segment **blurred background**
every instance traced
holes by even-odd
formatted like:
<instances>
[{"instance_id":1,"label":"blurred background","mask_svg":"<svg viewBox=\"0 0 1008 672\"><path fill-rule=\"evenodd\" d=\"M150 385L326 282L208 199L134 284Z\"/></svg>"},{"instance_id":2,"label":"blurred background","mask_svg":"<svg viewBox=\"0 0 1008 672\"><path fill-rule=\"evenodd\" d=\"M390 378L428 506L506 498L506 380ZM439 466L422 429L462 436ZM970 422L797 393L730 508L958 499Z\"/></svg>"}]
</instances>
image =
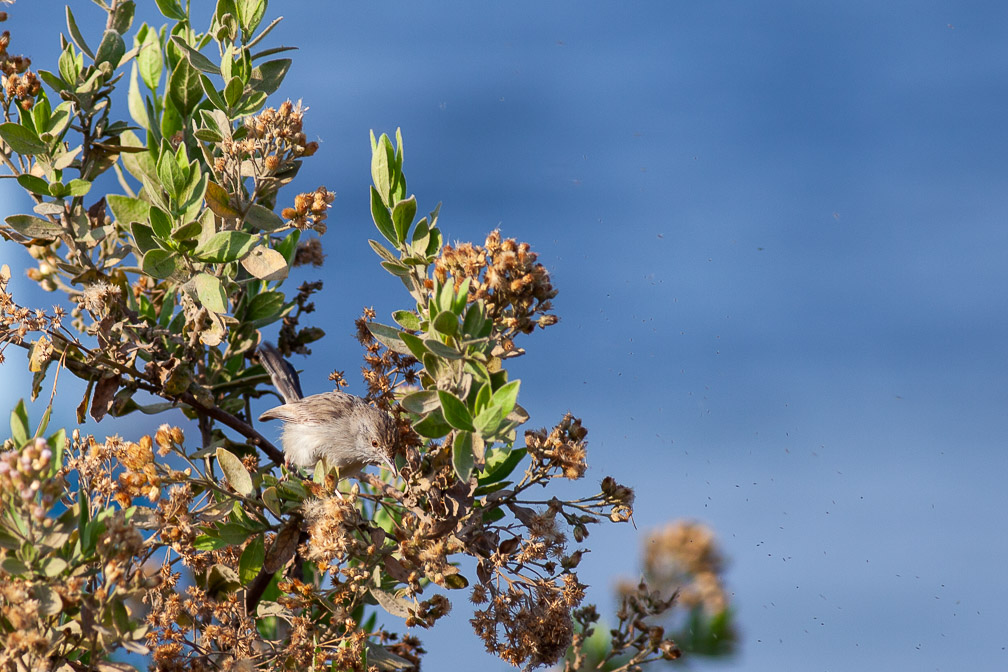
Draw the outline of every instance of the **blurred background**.
<instances>
[{"instance_id":1,"label":"blurred background","mask_svg":"<svg viewBox=\"0 0 1008 672\"><path fill-rule=\"evenodd\" d=\"M681 517L710 525L729 561L727 581L741 639L736 656L715 662L692 658L688 669L803 670L868 669L1004 669L1008 662L1008 583L1004 582L1008 409L1008 251L1005 108L1008 97L1008 4L991 2L572 2L272 2L266 16L286 18L266 42L300 47L281 94L309 105L305 131L322 149L306 162L287 198L322 184L338 193L323 244L329 260L323 269L299 270L292 282L324 277L315 322L329 333L309 359L297 358L307 393L329 389L325 373L344 368L354 391L362 391L352 319L373 305L382 321L410 302L399 282L380 268L365 239L375 236L368 209L369 130L404 133L408 188L425 212L443 200L440 224L449 240L481 242L491 229L531 243L553 276L561 324L518 342L529 351L514 367L533 426L551 427L569 409L589 428L589 481L611 475L637 489L636 524L594 528L580 573L603 614L611 614L617 578L637 579L645 534ZM485 653L467 623L471 609L460 592L453 615L431 632L416 631L428 650L424 669L510 669ZM38 68L55 69L63 3L21 1L10 7L11 52L29 54ZM47 306L58 297L41 294L23 274L30 260L19 248L1 245L0 260L13 268L11 288L22 304ZM11 408L29 380L26 363L14 357L2 369L0 408ZM67 375L60 379L53 427L71 424L84 387ZM133 424L91 423L95 434L147 432L164 418L130 418ZM75 14L89 40L97 33L98 7L75 0ZM7 180L0 182L2 215L31 207ZM161 25L150 3L139 2L138 19ZM591 481L569 491L595 492Z\"/></svg>"}]
</instances>

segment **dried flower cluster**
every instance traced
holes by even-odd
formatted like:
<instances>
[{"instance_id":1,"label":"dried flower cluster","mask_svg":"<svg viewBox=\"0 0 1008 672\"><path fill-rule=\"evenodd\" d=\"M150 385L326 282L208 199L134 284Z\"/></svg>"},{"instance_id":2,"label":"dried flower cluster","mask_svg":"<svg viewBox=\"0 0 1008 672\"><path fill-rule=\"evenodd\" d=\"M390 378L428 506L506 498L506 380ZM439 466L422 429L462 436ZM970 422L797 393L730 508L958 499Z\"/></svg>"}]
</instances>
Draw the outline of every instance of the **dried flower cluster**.
<instances>
[{"instance_id":1,"label":"dried flower cluster","mask_svg":"<svg viewBox=\"0 0 1008 672\"><path fill-rule=\"evenodd\" d=\"M391 409L394 401L394 392L400 385L417 385L417 368L419 364L413 356L395 352L381 345L370 332L367 325L375 319L376 315L373 308L365 308L361 317L355 321L355 337L365 350L362 375L367 386L367 398L373 400L382 408ZM405 424L402 429L409 430Z\"/></svg>"},{"instance_id":2,"label":"dried flower cluster","mask_svg":"<svg viewBox=\"0 0 1008 672\"><path fill-rule=\"evenodd\" d=\"M0 267L0 365L4 360L4 349L8 343L22 344L28 333L33 332L51 333L59 329L65 314L61 307L54 307L51 317L40 309L33 310L18 305L7 290L7 285L11 276L9 267L5 264Z\"/></svg>"},{"instance_id":3,"label":"dried flower cluster","mask_svg":"<svg viewBox=\"0 0 1008 672\"><path fill-rule=\"evenodd\" d=\"M309 265L319 267L323 265L325 258L321 242L318 238L311 238L305 241L299 241L295 254L293 266L304 266Z\"/></svg>"},{"instance_id":4,"label":"dried flower cluster","mask_svg":"<svg viewBox=\"0 0 1008 672\"><path fill-rule=\"evenodd\" d=\"M76 298L79 305L93 316L99 318L106 316L111 310L111 305L117 302L121 296L120 288L103 280L99 280L87 286Z\"/></svg>"},{"instance_id":5,"label":"dried flower cluster","mask_svg":"<svg viewBox=\"0 0 1008 672\"><path fill-rule=\"evenodd\" d=\"M0 85L3 89L5 111L11 102L15 102L24 110L29 110L33 107L35 100L41 89L41 83L35 73L30 71L31 59L20 55L14 55L7 53L11 38L8 30L0 34ZM0 21L7 20L5 11Z\"/></svg>"},{"instance_id":6,"label":"dried flower cluster","mask_svg":"<svg viewBox=\"0 0 1008 672\"><path fill-rule=\"evenodd\" d=\"M544 328L557 322L557 317L549 312L557 292L550 283L549 273L542 264L536 262L537 256L526 242L519 243L510 238L502 240L498 230L487 236L484 246L464 243L455 246L445 245L434 266L434 276L443 284L452 275L457 290L465 279L469 279L469 301L483 299L486 303L488 315L493 320L503 353L514 351L513 338L520 333L530 334L537 325Z\"/></svg>"},{"instance_id":7,"label":"dried flower cluster","mask_svg":"<svg viewBox=\"0 0 1008 672\"><path fill-rule=\"evenodd\" d=\"M579 419L575 418L568 412L561 421L547 434L545 429L525 431L526 447L534 464L540 464L549 471L556 471L555 476L575 480L582 477L587 469L585 437L588 431L583 428Z\"/></svg>"},{"instance_id":8,"label":"dried flower cluster","mask_svg":"<svg viewBox=\"0 0 1008 672\"><path fill-rule=\"evenodd\" d=\"M608 647L604 652L592 651L590 647L591 638L600 619L596 609L591 606L574 611L574 619L578 626L570 653L564 665L565 672L590 669L606 669L615 672L638 671L643 664L660 660L677 660L682 654L675 641L666 633L665 628L652 622L671 610L676 600L675 594L665 598L659 591L652 591L644 580L623 592L621 603L616 615L618 620L616 626L609 631L610 639Z\"/></svg>"},{"instance_id":9,"label":"dried flower cluster","mask_svg":"<svg viewBox=\"0 0 1008 672\"><path fill-rule=\"evenodd\" d=\"M246 118L244 136L239 139L225 138L218 143L220 153L213 162L214 171L229 194L243 200L245 178L251 178L254 184L249 191L248 204L263 199L271 200L279 188L293 179L302 158L313 155L318 149L318 142L308 142L302 129L304 113L307 109L288 100L281 104L279 108L266 108L256 115Z\"/></svg>"},{"instance_id":10,"label":"dried flower cluster","mask_svg":"<svg viewBox=\"0 0 1008 672\"><path fill-rule=\"evenodd\" d=\"M313 192L306 192L298 194L294 200L294 207L283 208L282 215L292 225L299 229L304 230L310 228L323 235L327 229L325 222L328 215L328 211L335 197L333 193L328 191L324 186L320 186Z\"/></svg>"},{"instance_id":11,"label":"dried flower cluster","mask_svg":"<svg viewBox=\"0 0 1008 672\"><path fill-rule=\"evenodd\" d=\"M303 106L299 100L296 104L287 99L277 110L269 106L258 114L246 119L244 124L250 138L257 142L253 146L248 148L245 154L265 157L268 170L275 173L281 166L289 167L294 159L313 155L318 149L318 142L308 142L303 131L303 117L308 108Z\"/></svg>"},{"instance_id":12,"label":"dried flower cluster","mask_svg":"<svg viewBox=\"0 0 1008 672\"><path fill-rule=\"evenodd\" d=\"M573 633L571 611L579 605L583 594L583 585L573 590L559 589L551 583L543 582L533 586L515 584L493 596L487 608L476 611L472 622L477 635L483 639L488 650L514 666L529 669L543 665L551 665L559 661L571 644Z\"/></svg>"},{"instance_id":13,"label":"dried flower cluster","mask_svg":"<svg viewBox=\"0 0 1008 672\"><path fill-rule=\"evenodd\" d=\"M664 527L649 534L644 544L644 572L651 585L678 591L680 604L688 609L698 605L710 614L722 613L728 606L728 598L721 579L724 563L712 532L707 526L695 522L679 520L671 523Z\"/></svg>"},{"instance_id":14,"label":"dried flower cluster","mask_svg":"<svg viewBox=\"0 0 1008 672\"><path fill-rule=\"evenodd\" d=\"M292 353L308 354L311 352L307 345L318 340L323 337L325 333L321 328L309 326L299 328L301 317L315 312L315 304L310 298L316 293L322 290L323 282L320 280L301 283L294 298L294 308L283 317L278 339L278 346L285 355Z\"/></svg>"}]
</instances>

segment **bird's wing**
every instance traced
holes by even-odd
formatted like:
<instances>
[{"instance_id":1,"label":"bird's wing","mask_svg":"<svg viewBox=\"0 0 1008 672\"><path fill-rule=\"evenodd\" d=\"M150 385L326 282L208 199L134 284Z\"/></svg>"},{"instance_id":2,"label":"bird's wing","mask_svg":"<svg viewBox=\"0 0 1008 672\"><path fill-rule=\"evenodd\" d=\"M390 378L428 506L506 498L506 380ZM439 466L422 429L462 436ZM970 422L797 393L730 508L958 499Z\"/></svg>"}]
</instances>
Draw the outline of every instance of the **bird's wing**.
<instances>
[{"instance_id":1,"label":"bird's wing","mask_svg":"<svg viewBox=\"0 0 1008 672\"><path fill-rule=\"evenodd\" d=\"M296 421L299 416L295 404L286 404L275 407L264 412L259 416L259 420L262 421L277 419L287 422Z\"/></svg>"}]
</instances>

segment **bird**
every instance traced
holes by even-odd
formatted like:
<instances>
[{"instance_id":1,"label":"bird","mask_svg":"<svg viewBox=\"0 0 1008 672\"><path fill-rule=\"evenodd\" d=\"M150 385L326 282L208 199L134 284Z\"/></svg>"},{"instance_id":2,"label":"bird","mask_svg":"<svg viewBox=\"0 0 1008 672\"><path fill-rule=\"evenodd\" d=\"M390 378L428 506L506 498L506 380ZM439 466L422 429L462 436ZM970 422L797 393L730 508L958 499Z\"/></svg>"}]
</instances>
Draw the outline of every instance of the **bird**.
<instances>
[{"instance_id":1,"label":"bird","mask_svg":"<svg viewBox=\"0 0 1008 672\"><path fill-rule=\"evenodd\" d=\"M263 412L259 417L259 421L278 419L284 422L281 439L286 465L312 470L321 459L326 470L335 468L339 479L357 475L365 465L385 465L397 476L395 460L399 445L398 423L392 414L374 407L360 397L339 390L304 396L297 373L272 344L264 341L258 348L259 359L285 403Z\"/></svg>"}]
</instances>

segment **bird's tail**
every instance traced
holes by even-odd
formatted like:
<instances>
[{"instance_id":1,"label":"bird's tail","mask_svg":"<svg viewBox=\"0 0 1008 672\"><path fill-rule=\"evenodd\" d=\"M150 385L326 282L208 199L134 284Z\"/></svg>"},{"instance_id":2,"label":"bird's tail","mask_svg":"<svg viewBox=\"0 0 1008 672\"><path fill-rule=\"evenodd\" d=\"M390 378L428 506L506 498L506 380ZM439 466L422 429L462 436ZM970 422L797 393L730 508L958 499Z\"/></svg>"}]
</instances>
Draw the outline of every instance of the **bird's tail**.
<instances>
[{"instance_id":1,"label":"bird's tail","mask_svg":"<svg viewBox=\"0 0 1008 672\"><path fill-rule=\"evenodd\" d=\"M258 352L260 362L269 374L274 385L281 395L286 403L290 403L302 399L303 395L298 375L292 365L284 359L280 352L270 343L264 341L259 347Z\"/></svg>"}]
</instances>

